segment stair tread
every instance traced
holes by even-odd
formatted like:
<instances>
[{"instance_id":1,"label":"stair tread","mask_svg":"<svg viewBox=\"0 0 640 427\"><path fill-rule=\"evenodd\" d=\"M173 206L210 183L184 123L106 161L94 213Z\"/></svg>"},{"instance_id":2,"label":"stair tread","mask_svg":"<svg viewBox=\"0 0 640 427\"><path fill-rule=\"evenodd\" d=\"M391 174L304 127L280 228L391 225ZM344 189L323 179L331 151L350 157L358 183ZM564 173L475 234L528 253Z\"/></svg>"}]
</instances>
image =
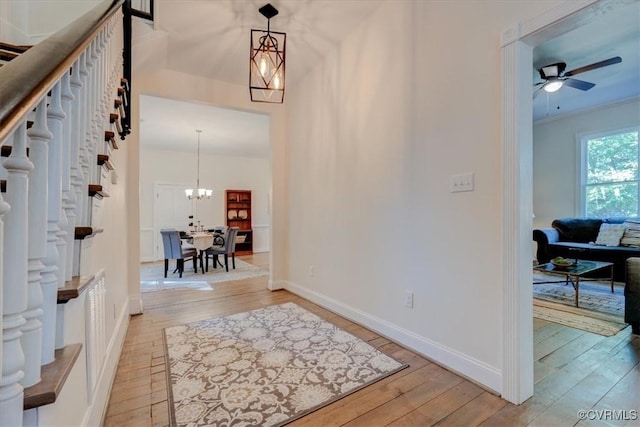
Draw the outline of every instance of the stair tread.
<instances>
[{"instance_id":1,"label":"stair tread","mask_svg":"<svg viewBox=\"0 0 640 427\"><path fill-rule=\"evenodd\" d=\"M12 52L19 53L23 53L27 51L28 49L32 47L33 46L27 45L17 45L5 42L0 41L0 49Z\"/></svg>"},{"instance_id":2,"label":"stair tread","mask_svg":"<svg viewBox=\"0 0 640 427\"><path fill-rule=\"evenodd\" d=\"M63 304L72 299L77 298L92 281L95 277L95 275L90 275L88 276L75 276L70 280L65 282L63 288L58 288L57 295L57 304Z\"/></svg>"},{"instance_id":3,"label":"stair tread","mask_svg":"<svg viewBox=\"0 0 640 427\"><path fill-rule=\"evenodd\" d=\"M97 228L89 226L80 226L75 228L74 234L75 240L81 240L92 237L99 233L103 232L103 228Z\"/></svg>"},{"instance_id":4,"label":"stair tread","mask_svg":"<svg viewBox=\"0 0 640 427\"><path fill-rule=\"evenodd\" d=\"M91 197L95 197L100 199L106 197L110 197L110 194L104 189L102 185L96 184L89 184L88 187L88 195Z\"/></svg>"},{"instance_id":5,"label":"stair tread","mask_svg":"<svg viewBox=\"0 0 640 427\"><path fill-rule=\"evenodd\" d=\"M24 394L23 409L27 410L54 403L59 395L66 380L80 354L82 347L81 343L68 345L60 349L55 350L54 361L49 364L42 366L41 376L41 380L38 384L24 389Z\"/></svg>"},{"instance_id":6,"label":"stair tread","mask_svg":"<svg viewBox=\"0 0 640 427\"><path fill-rule=\"evenodd\" d=\"M114 149L118 149L118 145L115 138L115 133L112 131L105 131L105 141L109 143L113 150Z\"/></svg>"},{"instance_id":7,"label":"stair tread","mask_svg":"<svg viewBox=\"0 0 640 427\"><path fill-rule=\"evenodd\" d=\"M114 170L115 168L113 164L110 160L109 155L103 154L98 154L97 157L97 163L99 166L103 166L109 170Z\"/></svg>"}]
</instances>

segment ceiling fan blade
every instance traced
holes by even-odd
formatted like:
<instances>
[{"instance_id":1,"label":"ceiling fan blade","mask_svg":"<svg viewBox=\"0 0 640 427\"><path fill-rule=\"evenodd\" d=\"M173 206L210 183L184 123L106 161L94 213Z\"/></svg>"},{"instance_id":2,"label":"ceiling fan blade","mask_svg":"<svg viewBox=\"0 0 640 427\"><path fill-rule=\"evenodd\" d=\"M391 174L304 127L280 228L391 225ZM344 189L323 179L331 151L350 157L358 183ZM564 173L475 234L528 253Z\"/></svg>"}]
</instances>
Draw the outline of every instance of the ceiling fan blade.
<instances>
[{"instance_id":1,"label":"ceiling fan blade","mask_svg":"<svg viewBox=\"0 0 640 427\"><path fill-rule=\"evenodd\" d=\"M593 83L571 78L566 78L568 79L563 80L564 84L571 87L581 90L585 91L590 89L594 87L596 85Z\"/></svg>"},{"instance_id":2,"label":"ceiling fan blade","mask_svg":"<svg viewBox=\"0 0 640 427\"><path fill-rule=\"evenodd\" d=\"M543 90L544 86L542 86L540 87L533 92L533 99L535 99Z\"/></svg>"},{"instance_id":3,"label":"ceiling fan blade","mask_svg":"<svg viewBox=\"0 0 640 427\"><path fill-rule=\"evenodd\" d=\"M588 65L571 70L565 73L564 76L567 77L571 76L595 69L615 64L622 62L622 59L618 56L612 58Z\"/></svg>"}]
</instances>

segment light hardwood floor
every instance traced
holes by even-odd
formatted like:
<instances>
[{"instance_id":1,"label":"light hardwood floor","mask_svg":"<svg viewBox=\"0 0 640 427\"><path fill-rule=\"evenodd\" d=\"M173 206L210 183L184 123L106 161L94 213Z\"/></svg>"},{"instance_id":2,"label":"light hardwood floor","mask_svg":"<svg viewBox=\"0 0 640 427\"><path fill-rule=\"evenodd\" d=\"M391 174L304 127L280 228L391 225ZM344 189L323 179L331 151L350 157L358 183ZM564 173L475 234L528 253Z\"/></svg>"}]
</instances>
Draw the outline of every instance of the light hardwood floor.
<instances>
[{"instance_id":1,"label":"light hardwood floor","mask_svg":"<svg viewBox=\"0 0 640 427\"><path fill-rule=\"evenodd\" d=\"M408 363L410 367L321 409L295 422L290 426L431 426L546 426L603 425L640 426L639 420L603 421L579 421L577 414L579 410L626 410L627 419L633 410L640 411L640 336L630 335L630 327L612 337L604 337L536 319L534 323L535 395L521 406L512 405L471 382L404 348L358 325L286 291L266 291L266 277L240 281L218 283L212 292L197 290L169 290L143 294L145 313L131 319L112 391L105 422L106 426L165 426L169 424L165 363L161 330L166 327L292 301L342 327L399 360ZM257 254L240 258L263 268L268 268L268 254Z\"/></svg>"}]
</instances>

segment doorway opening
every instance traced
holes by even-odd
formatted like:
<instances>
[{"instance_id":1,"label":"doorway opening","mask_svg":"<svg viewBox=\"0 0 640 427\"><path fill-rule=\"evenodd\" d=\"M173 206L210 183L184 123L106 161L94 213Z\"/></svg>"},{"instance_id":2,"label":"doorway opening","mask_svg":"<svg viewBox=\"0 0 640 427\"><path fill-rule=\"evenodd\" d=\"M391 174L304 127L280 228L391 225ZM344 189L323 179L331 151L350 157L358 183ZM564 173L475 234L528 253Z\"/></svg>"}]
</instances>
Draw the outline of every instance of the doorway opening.
<instances>
[{"instance_id":1,"label":"doorway opening","mask_svg":"<svg viewBox=\"0 0 640 427\"><path fill-rule=\"evenodd\" d=\"M625 5L612 2L600 2L594 1L587 5L574 3L564 4L532 20L519 23L502 33L503 75L504 79L503 92L503 215L504 219L503 258L503 325L503 397L518 405L533 395L533 348L532 271L531 267L532 253L532 160L532 134L533 130L532 97L532 80L533 48L585 24L599 16Z\"/></svg>"},{"instance_id":2,"label":"doorway opening","mask_svg":"<svg viewBox=\"0 0 640 427\"><path fill-rule=\"evenodd\" d=\"M252 251L265 259L271 251L271 193L272 179L271 168L270 115L149 95L140 95L140 262L157 262L164 258L160 229L171 228L186 232L195 229L210 230L229 225L226 208L227 189L251 191L251 208ZM194 188L198 180L202 187L213 189L213 196L200 199L187 197L185 190ZM195 130L202 130L197 141Z\"/></svg>"}]
</instances>

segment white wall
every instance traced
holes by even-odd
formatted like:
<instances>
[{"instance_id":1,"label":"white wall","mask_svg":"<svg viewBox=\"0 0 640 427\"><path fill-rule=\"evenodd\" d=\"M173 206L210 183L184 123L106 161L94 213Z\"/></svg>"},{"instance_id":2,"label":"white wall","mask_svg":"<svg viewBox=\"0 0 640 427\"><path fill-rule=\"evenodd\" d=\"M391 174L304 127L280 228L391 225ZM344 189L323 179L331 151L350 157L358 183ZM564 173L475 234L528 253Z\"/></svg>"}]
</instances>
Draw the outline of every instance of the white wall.
<instances>
[{"instance_id":1,"label":"white wall","mask_svg":"<svg viewBox=\"0 0 640 427\"><path fill-rule=\"evenodd\" d=\"M102 2L98 0L57 0L53 1L31 0L1 0L0 5L0 40L10 43L32 45L36 44L80 17Z\"/></svg>"},{"instance_id":2,"label":"white wall","mask_svg":"<svg viewBox=\"0 0 640 427\"><path fill-rule=\"evenodd\" d=\"M505 28L536 15L560 2L386 2L292 91L287 101L289 133L290 239L288 288L368 325L499 392L502 386L502 257L501 104L502 96L500 34ZM475 173L475 192L449 193L450 176L466 172ZM406 289L414 293L414 309L402 306Z\"/></svg>"},{"instance_id":3,"label":"white wall","mask_svg":"<svg viewBox=\"0 0 640 427\"><path fill-rule=\"evenodd\" d=\"M28 2L17 0L7 0L5 1L0 1L0 40L8 43L19 44L26 44L30 41L27 33L28 29Z\"/></svg>"},{"instance_id":4,"label":"white wall","mask_svg":"<svg viewBox=\"0 0 640 427\"><path fill-rule=\"evenodd\" d=\"M102 2L101 0L85 0L81 1L73 0L39 1L32 0L29 2L37 7L29 6L29 21L28 32L31 43L35 44L69 24L89 11Z\"/></svg>"},{"instance_id":5,"label":"white wall","mask_svg":"<svg viewBox=\"0 0 640 427\"><path fill-rule=\"evenodd\" d=\"M225 203L225 190L230 189L252 190L252 225L265 226L270 224L270 215L268 209L268 194L271 184L270 163L269 159L221 156L200 153L200 183L202 187L214 189L214 193L211 199L195 201L197 219L207 228L226 224ZM150 149L140 149L140 225L142 230L154 227L154 214L153 207L155 183L174 183L195 186L196 178L195 165L197 161L197 154L190 152L168 151ZM268 236L257 232L258 241L254 241L254 246L258 249L269 248ZM141 255L149 252L149 248L141 247ZM185 217L185 228L189 220Z\"/></svg>"},{"instance_id":6,"label":"white wall","mask_svg":"<svg viewBox=\"0 0 640 427\"><path fill-rule=\"evenodd\" d=\"M533 125L533 210L536 216L533 223L535 228L549 227L554 219L579 215L579 151L578 134L601 132L640 125L640 100L636 99L603 107L578 114L564 116L556 119L539 121Z\"/></svg>"}]
</instances>

